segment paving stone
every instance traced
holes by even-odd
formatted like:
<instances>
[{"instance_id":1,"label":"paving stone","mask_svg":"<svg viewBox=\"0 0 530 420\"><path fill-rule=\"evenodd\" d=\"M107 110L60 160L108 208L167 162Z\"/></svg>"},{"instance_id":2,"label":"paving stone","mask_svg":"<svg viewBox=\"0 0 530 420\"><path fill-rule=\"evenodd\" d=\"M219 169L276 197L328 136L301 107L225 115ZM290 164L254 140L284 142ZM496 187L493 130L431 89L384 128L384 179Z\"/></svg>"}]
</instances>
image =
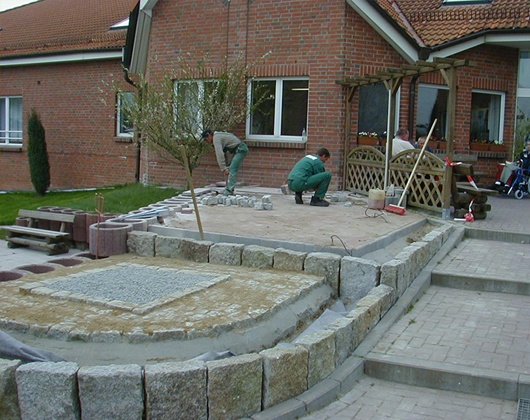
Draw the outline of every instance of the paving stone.
<instances>
[{"instance_id":1,"label":"paving stone","mask_svg":"<svg viewBox=\"0 0 530 420\"><path fill-rule=\"evenodd\" d=\"M204 419L208 418L206 393L207 389L207 370L204 362L191 360L186 362L170 363L162 363L145 366L146 409L151 419L164 420L173 420Z\"/></svg>"},{"instance_id":2,"label":"paving stone","mask_svg":"<svg viewBox=\"0 0 530 420\"><path fill-rule=\"evenodd\" d=\"M63 420L79 419L80 415L77 391L77 379L76 374L79 368L76 363L66 362L35 362L22 365L17 369L15 374L18 392L18 400L22 419L46 419Z\"/></svg>"}]
</instances>

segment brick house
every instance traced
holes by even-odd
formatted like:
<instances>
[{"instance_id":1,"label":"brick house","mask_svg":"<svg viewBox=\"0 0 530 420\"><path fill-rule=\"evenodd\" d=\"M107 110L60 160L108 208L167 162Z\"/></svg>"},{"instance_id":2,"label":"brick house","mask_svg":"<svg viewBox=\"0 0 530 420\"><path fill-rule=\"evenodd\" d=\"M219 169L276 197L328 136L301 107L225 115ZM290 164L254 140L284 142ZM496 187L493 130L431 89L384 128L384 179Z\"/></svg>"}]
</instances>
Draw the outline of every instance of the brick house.
<instances>
[{"instance_id":1,"label":"brick house","mask_svg":"<svg viewBox=\"0 0 530 420\"><path fill-rule=\"evenodd\" d=\"M121 63L127 28L124 22L130 15L131 0L45 0L0 13L0 190L31 190L27 153L27 117L33 107L38 112L44 125L51 170L51 188L56 189L104 186L135 181L136 167L136 148L126 124L117 124L116 107L117 99L112 85L117 82L124 89L129 85L124 82Z\"/></svg>"},{"instance_id":2,"label":"brick house","mask_svg":"<svg viewBox=\"0 0 530 420\"><path fill-rule=\"evenodd\" d=\"M101 186L140 180L153 184L184 185L184 169L143 146L140 156L126 121L121 118L119 102L112 85L132 90L122 75L122 48L126 46L126 63L131 75L144 72L150 77L173 65L180 53L199 59L208 53L212 70L221 65L224 58L243 53L249 64L270 53L255 69L249 92L259 85L271 90L267 112L257 113L234 131L246 141L251 150L242 167L240 179L249 184L278 188L298 159L324 145L333 155L326 167L333 173L332 188L343 187L344 156L357 145L359 132L374 131L381 135L387 126L388 92L382 83L359 87L352 96L342 81L439 57L468 60L476 65L458 68L457 114L454 126L455 153L473 162L486 181L493 179L498 161L509 159L518 110L530 116L530 0L330 0L325 2L254 0L111 0L45 0L0 13L0 190L32 189L25 150L27 145L26 116L34 107L45 125L51 166L51 188L77 188ZM446 114L447 86L440 71L404 79L398 93L399 105L396 120L389 125L394 129L408 127L414 138L423 133L435 117L441 121L434 135L442 140L447 133ZM194 173L196 186L223 180L212 153L207 153ZM474 140L503 142L506 152L476 152L470 149ZM136 5L129 35L120 23Z\"/></svg>"},{"instance_id":3,"label":"brick house","mask_svg":"<svg viewBox=\"0 0 530 420\"><path fill-rule=\"evenodd\" d=\"M333 155L327 166L333 174L333 186L342 187L344 154L357 145L357 133L367 131L381 133L387 128L388 92L383 83L362 86L352 95L340 81L424 61L432 62L435 57L467 60L475 65L458 68L456 114L454 125L454 148L458 157L473 162L477 171L484 173L484 182L493 181L498 162L507 159L513 143L517 106L530 115L530 54L530 1L524 0L331 0L324 2L262 0L258 1L236 0L150 0L140 2L134 43L128 45L131 52L126 64L131 73L159 74L163 68L173 67L179 54L188 54L198 60L208 53L212 70L221 65L223 58L243 53L248 62L255 62L270 50L270 55L254 69L253 80L249 85L250 96L256 83L269 86L272 99L267 113L252 115L244 125L234 131L249 144L250 152L242 167L241 178L248 184L276 187L283 183L293 164L305 154L325 145ZM415 139L426 131L435 117L440 121L434 133L438 141L447 136L446 106L448 89L442 72L432 72L418 77L405 77L398 93L399 107L390 128L407 127ZM171 183L183 176L181 168L151 154L143 159L143 173L151 183ZM199 184L222 180L212 153L204 156L194 175ZM499 152L475 152L472 143L502 143L506 150Z\"/></svg>"}]
</instances>

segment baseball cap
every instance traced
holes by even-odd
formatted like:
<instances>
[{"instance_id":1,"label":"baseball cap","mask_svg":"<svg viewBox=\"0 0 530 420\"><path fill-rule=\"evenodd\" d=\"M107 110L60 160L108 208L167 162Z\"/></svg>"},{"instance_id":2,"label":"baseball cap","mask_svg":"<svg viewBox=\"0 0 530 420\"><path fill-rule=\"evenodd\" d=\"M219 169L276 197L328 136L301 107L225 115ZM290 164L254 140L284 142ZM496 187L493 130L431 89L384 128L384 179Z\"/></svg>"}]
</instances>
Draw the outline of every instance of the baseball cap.
<instances>
[{"instance_id":1,"label":"baseball cap","mask_svg":"<svg viewBox=\"0 0 530 420\"><path fill-rule=\"evenodd\" d=\"M206 137L211 134L212 134L214 133L210 130L206 130L202 132L200 142L204 142Z\"/></svg>"}]
</instances>

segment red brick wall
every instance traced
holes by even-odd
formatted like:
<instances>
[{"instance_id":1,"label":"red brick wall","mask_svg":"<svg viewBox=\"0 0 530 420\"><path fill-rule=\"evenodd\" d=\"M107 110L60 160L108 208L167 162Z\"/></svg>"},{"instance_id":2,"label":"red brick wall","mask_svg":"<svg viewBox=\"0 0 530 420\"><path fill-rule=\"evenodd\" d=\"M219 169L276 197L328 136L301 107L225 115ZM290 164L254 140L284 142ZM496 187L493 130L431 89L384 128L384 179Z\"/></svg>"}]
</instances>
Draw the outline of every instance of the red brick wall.
<instances>
[{"instance_id":1,"label":"red brick wall","mask_svg":"<svg viewBox=\"0 0 530 420\"><path fill-rule=\"evenodd\" d=\"M255 70L257 76L308 76L310 80L308 138L307 145L289 144L272 144L249 142L250 150L241 170L240 179L247 183L270 187L280 187L295 162L309 152L313 153L319 147L327 147L333 156L326 166L334 175L332 183L335 187L341 182L344 151L344 91L335 81L352 73L361 62L369 63L389 57L395 60L397 56L343 1L312 2L302 1L259 1L233 0L228 7L218 0L202 2L200 8L194 0L180 1L178 7L172 2L160 0L154 12L150 52L151 56L150 71L152 76L164 68L172 68L179 53L201 58L209 51L212 67L220 65L224 56L245 50L248 63L256 62L264 53L272 52ZM212 152L204 156L194 174L198 185L224 180ZM149 168L149 182L170 182L183 177L183 171L167 166L163 169L157 164L156 178L152 178L154 168ZM363 54L354 54L352 49L361 44L365 49ZM243 137L244 126L235 132ZM344 27L353 28L344 33Z\"/></svg>"},{"instance_id":2,"label":"red brick wall","mask_svg":"<svg viewBox=\"0 0 530 420\"><path fill-rule=\"evenodd\" d=\"M39 65L0 69L0 95L23 95L23 148L21 152L12 152L0 147L0 189L11 190L32 190L27 159L27 116L33 107L39 113L46 132L46 140L51 170L51 189L96 187L134 182L135 172L135 148L133 144L120 142L116 135L114 81L125 88L119 60L61 64Z\"/></svg>"}]
</instances>

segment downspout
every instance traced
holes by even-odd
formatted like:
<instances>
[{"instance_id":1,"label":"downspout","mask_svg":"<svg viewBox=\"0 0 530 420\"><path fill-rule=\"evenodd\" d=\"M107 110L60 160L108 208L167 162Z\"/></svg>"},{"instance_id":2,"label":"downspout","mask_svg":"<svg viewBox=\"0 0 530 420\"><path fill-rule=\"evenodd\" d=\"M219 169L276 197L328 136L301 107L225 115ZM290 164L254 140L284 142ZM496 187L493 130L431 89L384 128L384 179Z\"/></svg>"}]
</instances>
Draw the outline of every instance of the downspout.
<instances>
[{"instance_id":1,"label":"downspout","mask_svg":"<svg viewBox=\"0 0 530 420\"><path fill-rule=\"evenodd\" d=\"M141 152L140 133L135 129L133 133L133 138L136 145L136 156L135 181L136 183L140 182L140 176L141 156ZM128 70L125 68L123 68L123 72L125 81L134 87L138 91L138 95L140 95L140 91L138 87L134 81L130 79Z\"/></svg>"},{"instance_id":2,"label":"downspout","mask_svg":"<svg viewBox=\"0 0 530 420\"><path fill-rule=\"evenodd\" d=\"M409 94L409 102L408 123L408 130L410 134L409 141L415 133L414 129L415 113L416 88L416 83L420 75L414 75L411 79L410 83Z\"/></svg>"}]
</instances>

